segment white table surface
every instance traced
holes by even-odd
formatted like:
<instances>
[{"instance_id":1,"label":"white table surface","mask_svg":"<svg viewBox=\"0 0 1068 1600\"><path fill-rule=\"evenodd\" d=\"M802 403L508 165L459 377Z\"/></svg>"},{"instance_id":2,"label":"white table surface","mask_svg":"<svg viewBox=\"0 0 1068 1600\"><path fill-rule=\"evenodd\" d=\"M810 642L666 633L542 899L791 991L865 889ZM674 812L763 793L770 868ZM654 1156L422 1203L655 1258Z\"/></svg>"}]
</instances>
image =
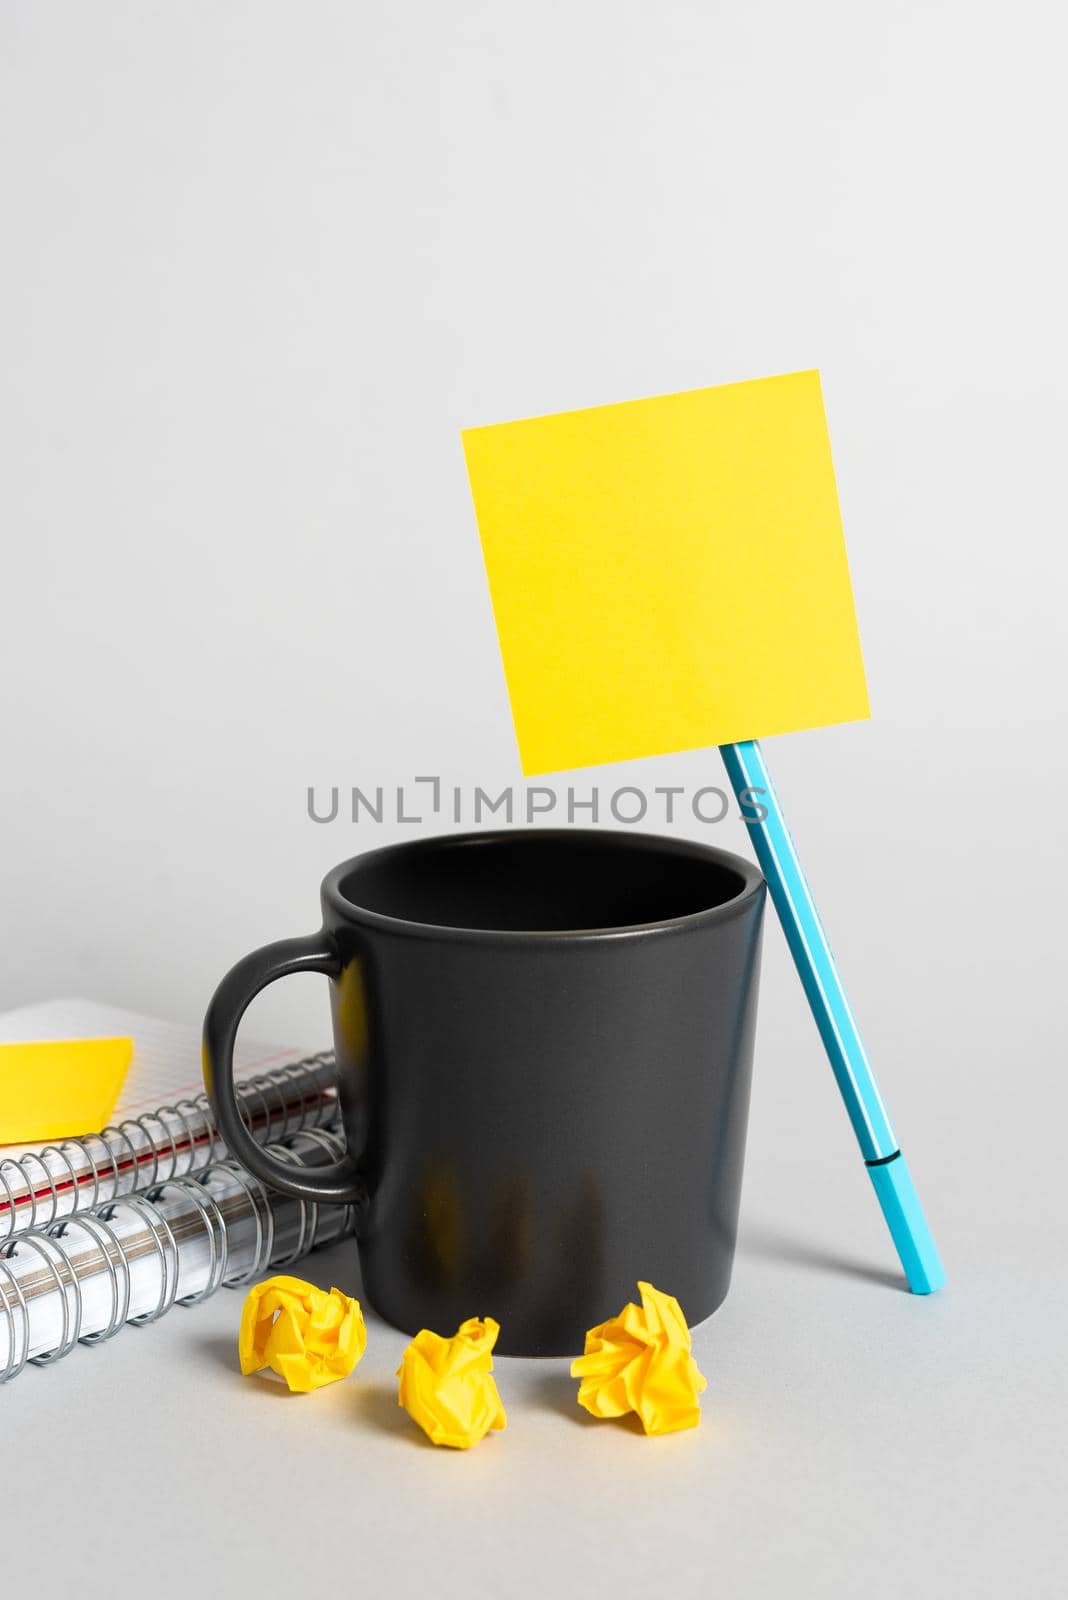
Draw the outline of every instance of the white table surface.
<instances>
[{"instance_id":1,"label":"white table surface","mask_svg":"<svg viewBox=\"0 0 1068 1600\"><path fill-rule=\"evenodd\" d=\"M740 1243L732 1292L694 1343L710 1384L697 1432L651 1441L575 1407L565 1363L499 1362L510 1426L466 1455L431 1449L393 1404L393 1376L404 1340L369 1316L370 1346L357 1375L307 1398L240 1378L237 1291L80 1350L0 1390L0 1596L1038 1599L1066 1592L1064 904L1068 903L1063 497L1065 7L1039 0L1008 6L908 0L886 11L845 1L131 5L128 0L0 6L5 781L0 782L0 1004L72 990L193 1024L233 958L265 940L315 926L316 886L332 863L409 830L313 824L305 813L307 786L394 784L436 773L493 794L518 778L504 686L459 443L462 426L819 365L822 371L876 721L772 742L772 767L950 1277L947 1289L920 1301L904 1293L888 1238L770 913ZM257 1005L255 1033L325 1044L325 979L279 985ZM580 777L601 785L723 782L709 751ZM270 1009L308 993L321 1034L276 1030ZM306 1264L308 1275L354 1288L354 1251L341 1248ZM740 822L715 830L715 843L747 850Z\"/></svg>"},{"instance_id":2,"label":"white table surface","mask_svg":"<svg viewBox=\"0 0 1068 1600\"><path fill-rule=\"evenodd\" d=\"M0 1419L7 1469L0 1506L5 1571L34 1579L39 1594L69 1594L71 1561L79 1560L79 1594L109 1596L139 1580L163 1596L203 1592L302 1596L314 1585L361 1595L567 1594L1028 1596L1063 1594L1063 1562L1057 1532L1064 1494L1064 1228L1055 1118L1037 1124L1019 1086L1009 1083L974 1052L925 1074L904 1048L916 1020L901 1015L896 1111L912 1134L908 1151L946 1257L951 1282L938 1296L920 1300L905 1290L811 1027L782 986L762 1024L739 1257L723 1309L695 1332L695 1353L710 1382L698 1431L651 1441L621 1423L596 1422L577 1409L566 1361L497 1360L509 1427L466 1454L433 1449L396 1405L394 1375L405 1340L368 1311L369 1350L352 1379L304 1398L238 1374L234 1347L242 1297L235 1290L17 1379L0 1393ZM319 1282L357 1289L355 1250L350 1242L311 1257L303 1270ZM774 943L769 987L778 991L787 974Z\"/></svg>"}]
</instances>

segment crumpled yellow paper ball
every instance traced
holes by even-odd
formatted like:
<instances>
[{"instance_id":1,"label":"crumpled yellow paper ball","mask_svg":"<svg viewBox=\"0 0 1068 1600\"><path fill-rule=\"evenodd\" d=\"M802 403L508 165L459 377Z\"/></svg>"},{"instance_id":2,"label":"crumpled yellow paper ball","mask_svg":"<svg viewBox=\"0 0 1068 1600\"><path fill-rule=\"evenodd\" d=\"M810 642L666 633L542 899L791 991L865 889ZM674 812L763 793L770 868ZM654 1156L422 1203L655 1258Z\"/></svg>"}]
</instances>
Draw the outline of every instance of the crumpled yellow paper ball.
<instances>
[{"instance_id":1,"label":"crumpled yellow paper ball","mask_svg":"<svg viewBox=\"0 0 1068 1600\"><path fill-rule=\"evenodd\" d=\"M248 1375L268 1367L284 1379L291 1391L306 1393L349 1375L363 1356L366 1345L366 1327L359 1302L336 1288L326 1291L297 1278L279 1275L252 1287L245 1300L239 1334L239 1355L242 1374Z\"/></svg>"},{"instance_id":2,"label":"crumpled yellow paper ball","mask_svg":"<svg viewBox=\"0 0 1068 1600\"><path fill-rule=\"evenodd\" d=\"M584 1355L572 1362L571 1375L581 1379L577 1402L597 1418L614 1418L635 1411L647 1436L696 1427L700 1420L698 1397L708 1385L692 1357L690 1333L677 1299L639 1281L641 1307L629 1302L617 1316L587 1332Z\"/></svg>"},{"instance_id":3,"label":"crumpled yellow paper ball","mask_svg":"<svg viewBox=\"0 0 1068 1600\"><path fill-rule=\"evenodd\" d=\"M488 1431L505 1429L506 1414L492 1375L492 1352L501 1328L492 1318L465 1320L453 1338L445 1338L427 1329L420 1331L405 1349L399 1370L399 1403L435 1444L465 1450L480 1441Z\"/></svg>"}]
</instances>

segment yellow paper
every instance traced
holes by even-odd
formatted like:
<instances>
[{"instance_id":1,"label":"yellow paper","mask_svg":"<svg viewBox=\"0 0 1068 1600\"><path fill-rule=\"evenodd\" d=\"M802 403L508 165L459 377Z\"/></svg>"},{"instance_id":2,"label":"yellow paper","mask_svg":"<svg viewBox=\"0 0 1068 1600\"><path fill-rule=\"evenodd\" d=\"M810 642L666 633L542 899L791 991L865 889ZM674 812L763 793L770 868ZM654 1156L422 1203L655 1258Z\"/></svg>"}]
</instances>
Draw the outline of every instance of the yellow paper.
<instances>
[{"instance_id":1,"label":"yellow paper","mask_svg":"<svg viewBox=\"0 0 1068 1600\"><path fill-rule=\"evenodd\" d=\"M523 770L532 774L744 740L869 716L868 699L818 372L811 371L467 430L463 440Z\"/></svg>"},{"instance_id":2,"label":"yellow paper","mask_svg":"<svg viewBox=\"0 0 1068 1600\"><path fill-rule=\"evenodd\" d=\"M51 1140L103 1130L112 1113L133 1054L133 1040L123 1037L0 1044L0 1144Z\"/></svg>"},{"instance_id":3,"label":"yellow paper","mask_svg":"<svg viewBox=\"0 0 1068 1600\"><path fill-rule=\"evenodd\" d=\"M349 1375L363 1356L366 1345L366 1327L359 1302L333 1287L328 1293L308 1282L287 1276L277 1276L252 1287L245 1300L239 1334L239 1354L242 1374L249 1375L268 1367L284 1379L292 1392L307 1393Z\"/></svg>"},{"instance_id":4,"label":"yellow paper","mask_svg":"<svg viewBox=\"0 0 1068 1600\"><path fill-rule=\"evenodd\" d=\"M696 1427L700 1420L699 1396L708 1385L692 1357L690 1334L678 1300L640 1281L641 1307L629 1302L618 1316L587 1332L584 1355L572 1362L571 1375L581 1379L577 1402L597 1418L612 1418L635 1412L648 1436Z\"/></svg>"},{"instance_id":5,"label":"yellow paper","mask_svg":"<svg viewBox=\"0 0 1068 1600\"><path fill-rule=\"evenodd\" d=\"M434 1444L465 1450L480 1441L488 1431L505 1429L506 1414L492 1375L492 1351L500 1330L494 1319L473 1319L464 1322L450 1340L424 1328L406 1347L399 1370L399 1403L412 1416Z\"/></svg>"}]
</instances>

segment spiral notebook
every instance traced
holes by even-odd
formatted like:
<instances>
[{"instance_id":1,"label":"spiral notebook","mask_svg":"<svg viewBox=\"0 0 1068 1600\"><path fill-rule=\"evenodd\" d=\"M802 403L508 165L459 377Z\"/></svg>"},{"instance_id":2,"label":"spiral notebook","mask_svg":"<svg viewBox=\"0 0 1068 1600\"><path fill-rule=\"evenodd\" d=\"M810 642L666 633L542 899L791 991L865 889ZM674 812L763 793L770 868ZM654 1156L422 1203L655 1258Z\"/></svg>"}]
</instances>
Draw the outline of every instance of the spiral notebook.
<instances>
[{"instance_id":1,"label":"spiral notebook","mask_svg":"<svg viewBox=\"0 0 1068 1600\"><path fill-rule=\"evenodd\" d=\"M248 1282L272 1265L286 1265L353 1230L352 1208L310 1204L269 1191L227 1157L199 1078L198 1031L85 1000L63 1000L0 1015L0 1041L117 1035L132 1036L136 1049L112 1127L43 1149L0 1145L0 1384L32 1365L48 1365L80 1344L99 1344L128 1324L151 1323L176 1304L191 1305L220 1288ZM239 1048L238 1094L249 1129L284 1159L307 1166L338 1159L344 1147L338 1128L336 1076L332 1052L315 1055L244 1041Z\"/></svg>"},{"instance_id":2,"label":"spiral notebook","mask_svg":"<svg viewBox=\"0 0 1068 1600\"><path fill-rule=\"evenodd\" d=\"M0 1042L107 1036L131 1036L135 1049L111 1126L43 1148L27 1145L0 1145L0 1241L26 1228L45 1226L71 1213L197 1170L226 1154L205 1095L200 1070L200 1039L198 1030L96 1002L72 998L38 1004L0 1014ZM303 1128L332 1125L336 1115L336 1080L331 1052L310 1056L295 1049L241 1039L235 1052L240 1096L249 1128L260 1141L283 1138Z\"/></svg>"},{"instance_id":3,"label":"spiral notebook","mask_svg":"<svg viewBox=\"0 0 1068 1600\"><path fill-rule=\"evenodd\" d=\"M71 1352L77 1344L95 1345L113 1337L128 1323L142 1325L157 1320L176 1304L190 1306L221 1288L247 1284L271 1267L289 1267L313 1250L353 1232L356 1214L351 1206L312 1204L270 1191L228 1158L192 1174L157 1182L144 1193L130 1194L14 1234L0 1247L0 1385L19 1374L28 1364L46 1366ZM302 1166L338 1160L345 1148L339 1129L311 1126L270 1146L276 1156Z\"/></svg>"}]
</instances>

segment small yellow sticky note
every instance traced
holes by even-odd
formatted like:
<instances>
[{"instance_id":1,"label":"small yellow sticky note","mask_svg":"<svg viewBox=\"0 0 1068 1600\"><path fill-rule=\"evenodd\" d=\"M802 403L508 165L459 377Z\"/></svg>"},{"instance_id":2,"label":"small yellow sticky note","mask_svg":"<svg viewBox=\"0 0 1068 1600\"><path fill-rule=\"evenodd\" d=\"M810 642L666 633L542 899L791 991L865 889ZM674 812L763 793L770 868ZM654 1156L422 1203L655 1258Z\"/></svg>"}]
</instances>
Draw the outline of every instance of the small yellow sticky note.
<instances>
[{"instance_id":1,"label":"small yellow sticky note","mask_svg":"<svg viewBox=\"0 0 1068 1600\"><path fill-rule=\"evenodd\" d=\"M700 1422L699 1396L708 1385L692 1357L690 1334L677 1299L639 1281L641 1307L629 1302L617 1316L587 1332L584 1355L572 1362L571 1375L581 1379L577 1402L597 1418L612 1418L635 1412L648 1436L693 1428Z\"/></svg>"},{"instance_id":2,"label":"small yellow sticky note","mask_svg":"<svg viewBox=\"0 0 1068 1600\"><path fill-rule=\"evenodd\" d=\"M493 1318L465 1320L453 1338L445 1338L427 1329L421 1330L404 1350L399 1375L398 1402L435 1444L464 1450L479 1442L488 1431L503 1430L506 1425L506 1414L492 1375L492 1351L500 1330Z\"/></svg>"},{"instance_id":3,"label":"small yellow sticky note","mask_svg":"<svg viewBox=\"0 0 1068 1600\"><path fill-rule=\"evenodd\" d=\"M869 704L818 372L810 371L466 430L463 441L524 774L533 774L733 742L869 716Z\"/></svg>"},{"instance_id":4,"label":"small yellow sticky note","mask_svg":"<svg viewBox=\"0 0 1068 1600\"><path fill-rule=\"evenodd\" d=\"M366 1349L366 1326L359 1302L335 1287L328 1292L304 1280L282 1275L263 1281L248 1292L243 1309L238 1341L241 1372L246 1376L268 1368L284 1379L291 1392L306 1394L351 1374Z\"/></svg>"},{"instance_id":5,"label":"small yellow sticky note","mask_svg":"<svg viewBox=\"0 0 1068 1600\"><path fill-rule=\"evenodd\" d=\"M131 1038L96 1038L0 1044L0 1144L58 1139L102 1130L111 1116L134 1051Z\"/></svg>"}]
</instances>

